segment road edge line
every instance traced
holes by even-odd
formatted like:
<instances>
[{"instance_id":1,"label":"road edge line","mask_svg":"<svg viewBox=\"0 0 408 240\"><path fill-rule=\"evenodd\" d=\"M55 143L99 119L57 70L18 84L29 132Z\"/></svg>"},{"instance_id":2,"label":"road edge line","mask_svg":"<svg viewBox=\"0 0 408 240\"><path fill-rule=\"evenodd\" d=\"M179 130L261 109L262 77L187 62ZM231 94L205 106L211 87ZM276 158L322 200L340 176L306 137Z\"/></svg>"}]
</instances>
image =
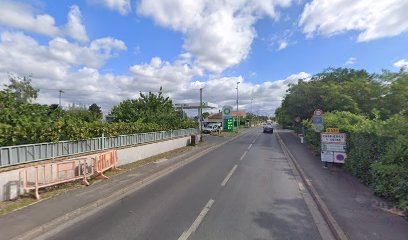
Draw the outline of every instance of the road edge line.
<instances>
[{"instance_id":1,"label":"road edge line","mask_svg":"<svg viewBox=\"0 0 408 240\"><path fill-rule=\"evenodd\" d=\"M314 187L310 181L308 181L307 177L303 170L300 166L296 159L283 141L277 131L276 133L278 138L281 145L288 154L289 158L295 167L299 174L304 184L303 184L309 192L316 204L319 210L326 222L332 232L333 236L338 240L348 240L347 236L335 219L327 206L324 202L320 197L317 191Z\"/></svg>"},{"instance_id":2,"label":"road edge line","mask_svg":"<svg viewBox=\"0 0 408 240\"><path fill-rule=\"evenodd\" d=\"M55 234L63 229L80 221L115 202L163 177L197 159L242 136L252 131L247 131L223 142L215 146L212 146L204 150L165 168L147 177L136 182L125 188L116 191L104 198L99 199L84 206L71 211L46 223L38 226L24 233L11 238L13 240L26 240L37 239L43 236Z\"/></svg>"}]
</instances>

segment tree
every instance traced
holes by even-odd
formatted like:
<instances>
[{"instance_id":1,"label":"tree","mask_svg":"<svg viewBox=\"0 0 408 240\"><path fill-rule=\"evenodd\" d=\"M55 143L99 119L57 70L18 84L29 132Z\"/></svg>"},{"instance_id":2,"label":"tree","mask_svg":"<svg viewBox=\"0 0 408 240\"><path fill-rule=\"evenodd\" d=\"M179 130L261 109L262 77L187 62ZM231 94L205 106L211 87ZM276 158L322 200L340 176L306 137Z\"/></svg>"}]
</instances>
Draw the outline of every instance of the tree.
<instances>
[{"instance_id":1,"label":"tree","mask_svg":"<svg viewBox=\"0 0 408 240\"><path fill-rule=\"evenodd\" d=\"M5 91L11 93L14 98L14 99L17 104L30 103L32 102L32 100L36 99L38 95L39 89L32 87L31 82L31 76L26 76L22 77L18 76L9 76L10 84L5 84L4 86L6 87Z\"/></svg>"},{"instance_id":2,"label":"tree","mask_svg":"<svg viewBox=\"0 0 408 240\"><path fill-rule=\"evenodd\" d=\"M100 108L96 103L93 103L93 104L89 106L88 111L93 115L95 120L99 120L102 119L103 115L101 110L101 106Z\"/></svg>"},{"instance_id":3,"label":"tree","mask_svg":"<svg viewBox=\"0 0 408 240\"><path fill-rule=\"evenodd\" d=\"M168 97L164 97L162 90L162 87L157 94L150 92L146 94L140 92L139 99L128 99L123 101L118 105L114 106L111 112L111 116L112 116L115 122L136 122L138 121L146 123L161 123L174 126L181 122L181 112L174 109L171 99Z\"/></svg>"},{"instance_id":4,"label":"tree","mask_svg":"<svg viewBox=\"0 0 408 240\"><path fill-rule=\"evenodd\" d=\"M208 112L204 112L202 115L202 116L204 119L209 117L210 115L210 113Z\"/></svg>"}]
</instances>

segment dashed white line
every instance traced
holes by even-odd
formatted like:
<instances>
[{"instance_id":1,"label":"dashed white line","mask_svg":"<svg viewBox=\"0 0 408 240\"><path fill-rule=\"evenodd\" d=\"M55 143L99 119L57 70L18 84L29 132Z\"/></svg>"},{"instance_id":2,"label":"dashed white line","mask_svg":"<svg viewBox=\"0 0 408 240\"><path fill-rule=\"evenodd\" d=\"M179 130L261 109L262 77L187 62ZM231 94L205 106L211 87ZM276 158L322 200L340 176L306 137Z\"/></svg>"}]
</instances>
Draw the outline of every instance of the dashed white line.
<instances>
[{"instance_id":1,"label":"dashed white line","mask_svg":"<svg viewBox=\"0 0 408 240\"><path fill-rule=\"evenodd\" d=\"M251 143L248 147L248 151L252 146L253 144Z\"/></svg>"},{"instance_id":2,"label":"dashed white line","mask_svg":"<svg viewBox=\"0 0 408 240\"><path fill-rule=\"evenodd\" d=\"M221 184L222 187L225 187L226 184L231 177L235 170L236 170L237 166L238 165L234 165L234 166L225 178Z\"/></svg>"},{"instance_id":3,"label":"dashed white line","mask_svg":"<svg viewBox=\"0 0 408 240\"><path fill-rule=\"evenodd\" d=\"M245 151L242 156L241 155L240 161L242 161L244 157L245 157L248 152L249 151Z\"/></svg>"},{"instance_id":4,"label":"dashed white line","mask_svg":"<svg viewBox=\"0 0 408 240\"><path fill-rule=\"evenodd\" d=\"M198 227L205 217L208 212L215 201L216 200L210 199L197 217L188 230L183 232L183 234L177 239L180 240L186 240L189 238L191 234L195 232Z\"/></svg>"}]
</instances>

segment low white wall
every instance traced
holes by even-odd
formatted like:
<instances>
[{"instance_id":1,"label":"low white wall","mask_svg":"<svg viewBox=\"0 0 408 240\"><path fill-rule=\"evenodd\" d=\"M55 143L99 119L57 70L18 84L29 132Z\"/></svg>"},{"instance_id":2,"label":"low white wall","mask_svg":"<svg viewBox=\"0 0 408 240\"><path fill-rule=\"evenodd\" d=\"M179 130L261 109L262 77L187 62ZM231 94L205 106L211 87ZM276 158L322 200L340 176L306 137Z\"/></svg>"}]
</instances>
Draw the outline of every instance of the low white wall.
<instances>
[{"instance_id":1,"label":"low white wall","mask_svg":"<svg viewBox=\"0 0 408 240\"><path fill-rule=\"evenodd\" d=\"M143 159L186 146L190 144L191 136L188 137L184 137L158 142L131 147L126 148L118 149L118 158L119 166L127 164L138 161ZM22 188L19 188L22 184L20 173L24 168L20 168L0 173L0 200L8 200L13 199L20 195L24 193ZM88 163L91 164L90 159L97 154L89 154L91 155L81 156L81 158L87 157L89 159ZM200 135L198 135L197 143L198 143ZM74 160L75 158L70 159Z\"/></svg>"}]
</instances>

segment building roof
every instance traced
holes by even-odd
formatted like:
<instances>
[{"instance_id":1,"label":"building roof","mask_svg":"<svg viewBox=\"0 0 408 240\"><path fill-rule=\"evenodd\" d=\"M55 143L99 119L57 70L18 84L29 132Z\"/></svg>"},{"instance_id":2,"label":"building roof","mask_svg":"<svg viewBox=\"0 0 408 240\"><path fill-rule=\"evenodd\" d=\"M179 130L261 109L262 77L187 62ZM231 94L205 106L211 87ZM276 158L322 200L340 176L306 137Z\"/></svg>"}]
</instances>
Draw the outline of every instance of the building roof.
<instances>
[{"instance_id":1,"label":"building roof","mask_svg":"<svg viewBox=\"0 0 408 240\"><path fill-rule=\"evenodd\" d=\"M244 111L238 111L238 116L241 117L246 117L246 112ZM237 116L237 112L235 111L233 111L231 115L234 117Z\"/></svg>"},{"instance_id":2,"label":"building roof","mask_svg":"<svg viewBox=\"0 0 408 240\"><path fill-rule=\"evenodd\" d=\"M222 113L215 113L217 114L213 114L208 117L208 119L222 119Z\"/></svg>"}]
</instances>

